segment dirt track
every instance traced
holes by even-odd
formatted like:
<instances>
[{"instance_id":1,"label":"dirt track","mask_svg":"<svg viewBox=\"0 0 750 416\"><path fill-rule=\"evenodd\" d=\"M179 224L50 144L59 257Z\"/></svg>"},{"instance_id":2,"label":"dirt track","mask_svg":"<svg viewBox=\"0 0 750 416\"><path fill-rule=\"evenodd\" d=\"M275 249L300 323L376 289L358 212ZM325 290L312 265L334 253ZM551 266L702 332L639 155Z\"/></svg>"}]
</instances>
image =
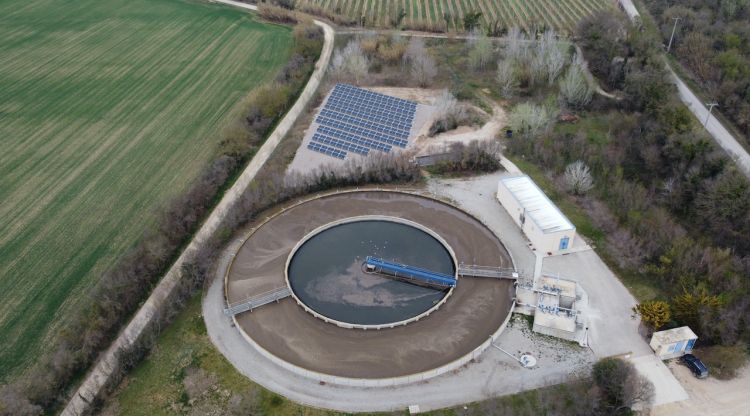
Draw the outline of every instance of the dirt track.
<instances>
[{"instance_id":1,"label":"dirt track","mask_svg":"<svg viewBox=\"0 0 750 416\"><path fill-rule=\"evenodd\" d=\"M428 370L450 362L470 352L498 329L509 312L511 301L511 281L463 278L446 304L428 317L404 327L375 331L368 331L340 328L322 321L307 313L290 298L238 316L239 326L266 350L283 359L304 368L328 374L358 378L381 378L402 376ZM230 303L241 300L251 293L258 293L284 285L284 267L289 253L298 240L318 226L339 219L353 216L374 214L395 216L418 222L441 235L455 251L459 262L511 267L509 255L495 236L475 219L456 209L436 201L411 195L383 192L361 192L354 194L342 194L311 201L286 211L259 228L240 249L228 273L227 292Z\"/></svg>"}]
</instances>

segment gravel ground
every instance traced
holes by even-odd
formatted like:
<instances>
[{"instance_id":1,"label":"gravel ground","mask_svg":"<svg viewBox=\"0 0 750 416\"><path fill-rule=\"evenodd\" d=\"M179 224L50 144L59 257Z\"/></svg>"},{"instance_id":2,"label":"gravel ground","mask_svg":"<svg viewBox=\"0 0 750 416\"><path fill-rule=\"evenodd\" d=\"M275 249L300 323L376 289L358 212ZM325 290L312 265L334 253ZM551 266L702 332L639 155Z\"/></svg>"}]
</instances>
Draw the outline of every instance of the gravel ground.
<instances>
[{"instance_id":1,"label":"gravel ground","mask_svg":"<svg viewBox=\"0 0 750 416\"><path fill-rule=\"evenodd\" d=\"M745 416L750 415L750 405L748 405L747 397L750 390L750 366L745 366L734 380L724 381L711 378L701 380L694 377L690 371L684 366L672 361L668 365L671 371L680 382L690 396L689 400L657 407L651 413L655 416Z\"/></svg>"}]
</instances>

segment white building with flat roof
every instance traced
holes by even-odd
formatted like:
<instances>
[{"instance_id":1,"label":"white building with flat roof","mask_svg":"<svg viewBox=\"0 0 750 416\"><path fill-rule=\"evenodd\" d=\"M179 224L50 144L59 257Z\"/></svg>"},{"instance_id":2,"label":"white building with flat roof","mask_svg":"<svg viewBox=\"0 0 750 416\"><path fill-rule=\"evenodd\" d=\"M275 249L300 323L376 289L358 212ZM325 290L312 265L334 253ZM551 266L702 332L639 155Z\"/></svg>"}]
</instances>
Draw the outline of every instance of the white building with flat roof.
<instances>
[{"instance_id":1,"label":"white building with flat roof","mask_svg":"<svg viewBox=\"0 0 750 416\"><path fill-rule=\"evenodd\" d=\"M533 181L527 175L502 178L498 183L497 199L523 231L532 244L532 248L547 255L564 254L572 248L576 234L576 228L559 209Z\"/></svg>"}]
</instances>

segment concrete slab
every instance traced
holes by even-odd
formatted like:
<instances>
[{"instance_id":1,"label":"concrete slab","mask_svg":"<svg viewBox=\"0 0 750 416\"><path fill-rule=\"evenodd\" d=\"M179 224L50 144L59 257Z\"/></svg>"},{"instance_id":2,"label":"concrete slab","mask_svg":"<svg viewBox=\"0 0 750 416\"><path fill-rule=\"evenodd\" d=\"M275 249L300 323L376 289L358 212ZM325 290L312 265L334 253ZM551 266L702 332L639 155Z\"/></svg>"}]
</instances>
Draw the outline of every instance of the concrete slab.
<instances>
[{"instance_id":1,"label":"concrete slab","mask_svg":"<svg viewBox=\"0 0 750 416\"><path fill-rule=\"evenodd\" d=\"M632 358L631 361L639 373L650 381L654 387L654 396L652 405L655 406L682 401L688 399L688 394L677 379L673 375L663 361L658 358L654 355L644 355L644 356Z\"/></svg>"},{"instance_id":2,"label":"concrete slab","mask_svg":"<svg viewBox=\"0 0 750 416\"><path fill-rule=\"evenodd\" d=\"M567 255L545 258L543 268L545 274L559 274L563 277L578 281L589 296L588 308L584 311L588 321L588 344L599 358L630 353L635 357L652 354L650 347L638 332L639 320L634 318L632 308L638 303L627 289L594 251L584 251Z\"/></svg>"},{"instance_id":3,"label":"concrete slab","mask_svg":"<svg viewBox=\"0 0 750 416\"><path fill-rule=\"evenodd\" d=\"M429 192L434 195L446 198L477 218L500 238L510 253L517 268L529 274L533 273L536 260L534 253L529 249L529 242L506 211L495 198L498 180L509 173L500 172L478 177L430 181L428 185Z\"/></svg>"}]
</instances>

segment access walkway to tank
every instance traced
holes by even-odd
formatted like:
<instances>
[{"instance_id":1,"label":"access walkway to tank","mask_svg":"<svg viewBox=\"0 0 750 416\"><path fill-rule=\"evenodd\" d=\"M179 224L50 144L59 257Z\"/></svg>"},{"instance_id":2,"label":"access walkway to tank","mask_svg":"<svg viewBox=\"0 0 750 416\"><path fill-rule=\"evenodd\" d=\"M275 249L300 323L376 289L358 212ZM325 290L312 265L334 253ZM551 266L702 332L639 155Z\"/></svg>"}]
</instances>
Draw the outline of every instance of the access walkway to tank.
<instances>
[{"instance_id":1,"label":"access walkway to tank","mask_svg":"<svg viewBox=\"0 0 750 416\"><path fill-rule=\"evenodd\" d=\"M364 265L366 272L379 274L410 283L440 290L455 287L457 282L454 276L448 275L430 270L409 265L397 263L372 256L367 256Z\"/></svg>"}]
</instances>

